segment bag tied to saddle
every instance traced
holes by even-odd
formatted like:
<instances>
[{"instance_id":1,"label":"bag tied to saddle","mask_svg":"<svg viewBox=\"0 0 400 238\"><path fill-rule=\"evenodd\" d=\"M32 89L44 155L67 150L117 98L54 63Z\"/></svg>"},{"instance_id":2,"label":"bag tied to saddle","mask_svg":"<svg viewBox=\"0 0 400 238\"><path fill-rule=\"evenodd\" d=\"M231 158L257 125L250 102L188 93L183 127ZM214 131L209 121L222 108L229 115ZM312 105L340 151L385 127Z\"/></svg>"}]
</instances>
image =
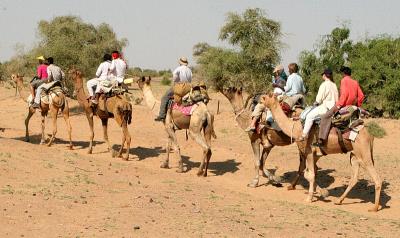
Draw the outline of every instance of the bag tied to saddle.
<instances>
[{"instance_id":1,"label":"bag tied to saddle","mask_svg":"<svg viewBox=\"0 0 400 238\"><path fill-rule=\"evenodd\" d=\"M200 101L207 103L209 99L206 85L203 83L178 83L173 86L173 94L174 102L178 104L179 105L191 105L196 103Z\"/></svg>"}]
</instances>

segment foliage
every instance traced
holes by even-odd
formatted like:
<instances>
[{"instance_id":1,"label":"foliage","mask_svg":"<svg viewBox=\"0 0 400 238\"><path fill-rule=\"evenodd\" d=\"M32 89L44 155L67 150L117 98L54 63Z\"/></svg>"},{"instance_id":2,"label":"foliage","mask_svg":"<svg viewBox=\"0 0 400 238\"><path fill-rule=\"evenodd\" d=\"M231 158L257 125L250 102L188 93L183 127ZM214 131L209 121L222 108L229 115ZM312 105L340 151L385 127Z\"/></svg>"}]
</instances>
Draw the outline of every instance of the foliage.
<instances>
[{"instance_id":1,"label":"foliage","mask_svg":"<svg viewBox=\"0 0 400 238\"><path fill-rule=\"evenodd\" d=\"M171 81L168 76L164 75L161 81L161 84L167 86L171 85Z\"/></svg>"},{"instance_id":2,"label":"foliage","mask_svg":"<svg viewBox=\"0 0 400 238\"><path fill-rule=\"evenodd\" d=\"M112 28L107 24L103 23L98 26L83 22L80 18L73 16L59 16L49 21L41 20L38 25L38 30L39 42L37 46L27 52L20 49L17 55L9 61L5 63L5 70L8 75L18 72L30 77L33 77L37 63L36 57L40 55L54 58L54 63L62 68L66 72L73 67L77 67L88 77L93 77L99 64L101 63L105 53L110 53L114 50L122 51L122 48L128 44L126 39L118 40ZM67 86L72 87L69 83Z\"/></svg>"},{"instance_id":3,"label":"foliage","mask_svg":"<svg viewBox=\"0 0 400 238\"><path fill-rule=\"evenodd\" d=\"M368 100L362 106L368 110L375 116L382 116L382 115L399 118L400 116L400 92L400 38L393 38L389 36L381 36L354 43L349 40L350 31L345 25L334 29L330 34L324 37L321 42L314 51L305 51L301 53L299 59L304 80L305 79L308 90L308 102L310 103L314 100L321 81L321 72L326 67L330 67L334 72L334 79L338 86L341 78L339 70L342 65L346 65L352 67L352 77L358 81Z\"/></svg>"},{"instance_id":4,"label":"foliage","mask_svg":"<svg viewBox=\"0 0 400 238\"><path fill-rule=\"evenodd\" d=\"M375 122L373 122L371 121L366 124L367 129L369 133L370 134L375 137L378 138L383 138L386 134L386 133L385 129L380 126Z\"/></svg>"},{"instance_id":5,"label":"foliage","mask_svg":"<svg viewBox=\"0 0 400 238\"><path fill-rule=\"evenodd\" d=\"M234 13L229 13L224 26L221 28L219 38L224 41L226 41L234 47L234 49L228 49L210 46L206 43L199 43L194 46L193 50L193 54L196 58L198 65L197 71L205 78L207 82L219 90L224 87L233 86L240 86L250 93L264 92L269 85L272 74L273 67L279 60L279 52L281 32L279 23L267 18L262 10L258 8L248 9L241 15Z\"/></svg>"}]
</instances>

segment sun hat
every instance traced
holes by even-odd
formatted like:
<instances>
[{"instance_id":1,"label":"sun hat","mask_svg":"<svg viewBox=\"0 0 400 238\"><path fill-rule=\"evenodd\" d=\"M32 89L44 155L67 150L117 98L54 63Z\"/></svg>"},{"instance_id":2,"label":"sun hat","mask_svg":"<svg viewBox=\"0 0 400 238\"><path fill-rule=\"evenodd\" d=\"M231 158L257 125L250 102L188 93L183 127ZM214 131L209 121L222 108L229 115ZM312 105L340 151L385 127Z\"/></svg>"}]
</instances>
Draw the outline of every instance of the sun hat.
<instances>
[{"instance_id":1,"label":"sun hat","mask_svg":"<svg viewBox=\"0 0 400 238\"><path fill-rule=\"evenodd\" d=\"M274 68L273 73L275 73L284 69L282 65L278 65Z\"/></svg>"},{"instance_id":2,"label":"sun hat","mask_svg":"<svg viewBox=\"0 0 400 238\"><path fill-rule=\"evenodd\" d=\"M186 57L181 57L179 60L179 64L184 65L188 65L188 61Z\"/></svg>"},{"instance_id":3,"label":"sun hat","mask_svg":"<svg viewBox=\"0 0 400 238\"><path fill-rule=\"evenodd\" d=\"M45 60L44 56L42 55L43 56L39 56L35 59L41 60Z\"/></svg>"}]
</instances>

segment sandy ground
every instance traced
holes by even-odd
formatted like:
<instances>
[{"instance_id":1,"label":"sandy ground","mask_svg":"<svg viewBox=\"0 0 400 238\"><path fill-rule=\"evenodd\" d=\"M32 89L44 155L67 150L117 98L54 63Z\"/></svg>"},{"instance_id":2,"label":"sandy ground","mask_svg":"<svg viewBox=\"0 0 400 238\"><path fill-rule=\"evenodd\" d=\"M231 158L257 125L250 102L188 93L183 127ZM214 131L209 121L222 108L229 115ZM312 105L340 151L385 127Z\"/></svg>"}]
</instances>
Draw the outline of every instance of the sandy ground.
<instances>
[{"instance_id":1,"label":"sandy ground","mask_svg":"<svg viewBox=\"0 0 400 238\"><path fill-rule=\"evenodd\" d=\"M209 176L205 178L195 176L201 157L201 149L191 140L186 141L183 131L177 133L188 172L181 174L175 172L177 161L172 153L172 169L160 169L159 165L165 155L166 139L162 124L153 122L153 116L145 105L133 105L133 121L129 128L133 138L130 161L123 161L118 158L111 158L102 139L101 120L95 119L95 145L92 156L87 154L89 128L85 115L79 112L76 100L68 99L72 110L71 121L73 128L74 150L67 150L67 134L63 119L59 117L57 139L52 147L40 146L40 117L38 112L32 117L30 126L31 142L24 142L24 120L27 108L25 103L14 95L15 91L11 88L0 87L0 126L6 129L0 135L0 237L396 237L400 236L399 182L400 122L395 120L375 120L389 132L385 138L375 140L374 154L377 169L383 179L382 208L378 213L368 213L367 209L371 207L374 196L373 182L362 168L359 182L341 206L334 205L333 200L343 192L350 178L349 155L328 156L319 161L318 183L329 190L330 197L309 204L305 203L307 183L303 178L295 191L287 191L285 187L296 172L298 164L296 146L274 148L268 159L268 167L284 178L283 187L275 187L262 180L263 184L255 189L246 186L253 176L253 165L251 148L247 136L235 123L232 109L227 100L220 94L213 94L209 107L215 112L218 99L221 104L220 112L215 119L215 128L218 138L214 140ZM110 141L118 148L121 136L120 129L113 120L109 127ZM164 87L158 86L154 88L159 98ZM46 124L46 132L51 133L52 126L49 120ZM138 90L133 90L135 96L139 95Z\"/></svg>"}]
</instances>

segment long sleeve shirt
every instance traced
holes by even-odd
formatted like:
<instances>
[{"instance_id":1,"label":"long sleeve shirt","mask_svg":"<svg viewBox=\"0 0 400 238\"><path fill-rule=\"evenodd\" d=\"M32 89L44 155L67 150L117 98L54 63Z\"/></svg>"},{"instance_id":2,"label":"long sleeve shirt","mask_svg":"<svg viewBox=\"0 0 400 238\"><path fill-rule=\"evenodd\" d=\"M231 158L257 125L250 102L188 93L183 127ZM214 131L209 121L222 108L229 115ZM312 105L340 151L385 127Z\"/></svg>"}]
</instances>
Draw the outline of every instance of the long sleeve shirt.
<instances>
[{"instance_id":1,"label":"long sleeve shirt","mask_svg":"<svg viewBox=\"0 0 400 238\"><path fill-rule=\"evenodd\" d=\"M191 69L187 66L186 65L182 65L178 67L173 71L173 80L175 83L184 82L189 82L189 84L192 80L192 73Z\"/></svg>"},{"instance_id":2,"label":"long sleeve shirt","mask_svg":"<svg viewBox=\"0 0 400 238\"><path fill-rule=\"evenodd\" d=\"M102 80L106 80L109 79L110 69L111 65L111 61L103 61L99 66L96 72L96 77Z\"/></svg>"},{"instance_id":3,"label":"long sleeve shirt","mask_svg":"<svg viewBox=\"0 0 400 238\"><path fill-rule=\"evenodd\" d=\"M61 69L61 68L53 64L51 64L47 67L47 71L48 77L49 82L54 81L60 81L64 79L65 78L65 74L64 73Z\"/></svg>"},{"instance_id":4,"label":"long sleeve shirt","mask_svg":"<svg viewBox=\"0 0 400 238\"><path fill-rule=\"evenodd\" d=\"M286 85L284 88L285 90L285 94L288 96L292 96L298 94L305 94L306 90L304 86L303 80L301 76L296 73L291 73L293 74L290 74L287 80Z\"/></svg>"},{"instance_id":5,"label":"long sleeve shirt","mask_svg":"<svg viewBox=\"0 0 400 238\"><path fill-rule=\"evenodd\" d=\"M127 65L124 60L123 60L119 58L112 60L110 68L111 74L112 76L116 77L117 81L120 83L122 83L124 79L126 68L127 70Z\"/></svg>"},{"instance_id":6,"label":"long sleeve shirt","mask_svg":"<svg viewBox=\"0 0 400 238\"><path fill-rule=\"evenodd\" d=\"M320 85L316 99L316 102L320 105L324 107L324 109L329 110L333 107L334 107L338 100L338 96L339 96L338 90L336 84L329 80L329 79L327 80L326 80Z\"/></svg>"},{"instance_id":7,"label":"long sleeve shirt","mask_svg":"<svg viewBox=\"0 0 400 238\"><path fill-rule=\"evenodd\" d=\"M359 107L361 106L364 99L364 95L360 87L358 82L350 77L351 76L346 76L341 80L340 87L340 96L339 100L336 104L336 106L340 108L349 105L355 105Z\"/></svg>"},{"instance_id":8,"label":"long sleeve shirt","mask_svg":"<svg viewBox=\"0 0 400 238\"><path fill-rule=\"evenodd\" d=\"M46 79L48 78L47 69L48 66L44 64L42 64L38 66L37 71L37 76L41 79Z\"/></svg>"}]
</instances>

